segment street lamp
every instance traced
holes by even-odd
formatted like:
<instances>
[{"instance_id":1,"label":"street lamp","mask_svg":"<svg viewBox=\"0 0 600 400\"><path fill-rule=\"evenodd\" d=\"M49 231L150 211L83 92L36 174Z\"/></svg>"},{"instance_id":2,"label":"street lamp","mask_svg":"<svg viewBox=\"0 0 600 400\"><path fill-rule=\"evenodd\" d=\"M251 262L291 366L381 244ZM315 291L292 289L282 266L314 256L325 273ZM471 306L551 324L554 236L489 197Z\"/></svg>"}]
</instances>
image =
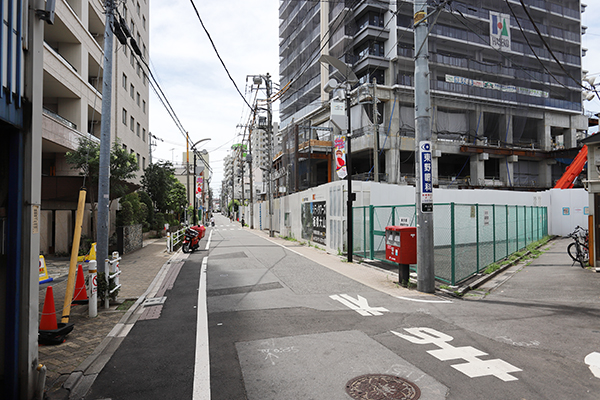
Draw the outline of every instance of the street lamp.
<instances>
[{"instance_id":1,"label":"street lamp","mask_svg":"<svg viewBox=\"0 0 600 400\"><path fill-rule=\"evenodd\" d=\"M347 64L332 56L323 54L325 55L321 55L320 62L327 63L337 69L345 78L345 84L346 88L345 92L347 119L347 155L346 159L347 175L348 196L347 203L347 258L348 262L353 262L353 217L352 204L355 199L355 195L352 191L352 184L351 141L352 134L351 125L351 114L350 110L351 100L350 92L352 84L358 82L358 78ZM328 82L324 90L333 89L332 85L336 86L338 82L333 79Z\"/></svg>"},{"instance_id":2,"label":"street lamp","mask_svg":"<svg viewBox=\"0 0 600 400\"><path fill-rule=\"evenodd\" d=\"M271 99L270 101L272 86L271 77L268 72L265 76L261 75L252 75L253 81L254 84L259 85L264 80L266 85L267 107L267 127L268 149L268 175L269 183L268 181L269 193L269 236L274 238L273 221L273 198L272 175L272 166L273 162L272 151L272 122Z\"/></svg>"}]
</instances>

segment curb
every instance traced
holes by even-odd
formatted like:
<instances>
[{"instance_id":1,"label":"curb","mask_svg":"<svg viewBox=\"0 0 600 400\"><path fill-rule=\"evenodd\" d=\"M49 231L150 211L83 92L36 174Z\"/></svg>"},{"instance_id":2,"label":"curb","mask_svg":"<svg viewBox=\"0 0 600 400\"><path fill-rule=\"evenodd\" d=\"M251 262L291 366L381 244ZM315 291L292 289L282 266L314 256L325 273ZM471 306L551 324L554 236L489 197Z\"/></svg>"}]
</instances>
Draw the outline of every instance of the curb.
<instances>
[{"instance_id":1,"label":"curb","mask_svg":"<svg viewBox=\"0 0 600 400\"><path fill-rule=\"evenodd\" d=\"M72 372L59 390L57 391L56 396L48 395L47 400L69 399L80 400L87 394L98 375L111 358L134 325L141 314L141 305L153 292L156 293L165 279L176 258L180 255L179 249L163 265L147 289L127 311L119 321L90 355ZM69 394L65 398L65 390Z\"/></svg>"}]
</instances>

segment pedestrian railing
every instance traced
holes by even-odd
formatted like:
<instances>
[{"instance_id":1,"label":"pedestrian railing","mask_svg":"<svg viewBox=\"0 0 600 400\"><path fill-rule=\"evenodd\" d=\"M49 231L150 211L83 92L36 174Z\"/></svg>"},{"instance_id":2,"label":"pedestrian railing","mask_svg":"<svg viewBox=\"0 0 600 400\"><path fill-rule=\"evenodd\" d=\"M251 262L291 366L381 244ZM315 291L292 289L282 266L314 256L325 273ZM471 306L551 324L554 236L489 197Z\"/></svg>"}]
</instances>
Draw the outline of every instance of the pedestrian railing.
<instances>
[{"instance_id":1,"label":"pedestrian railing","mask_svg":"<svg viewBox=\"0 0 600 400\"><path fill-rule=\"evenodd\" d=\"M547 207L443 203L434 205L434 247L435 275L438 280L454 285L484 270L489 265L509 255L546 236L548 232L548 216ZM410 226L415 226L416 214L415 205L401 205L397 206L369 206L353 208L354 254L365 258L387 262L385 258L385 227L399 224L401 219Z\"/></svg>"},{"instance_id":2,"label":"pedestrian railing","mask_svg":"<svg viewBox=\"0 0 600 400\"><path fill-rule=\"evenodd\" d=\"M186 227L183 228L174 232L167 232L167 239L166 244L168 253L169 252L173 252L177 245L182 242L185 235L185 230L188 228Z\"/></svg>"}]
</instances>

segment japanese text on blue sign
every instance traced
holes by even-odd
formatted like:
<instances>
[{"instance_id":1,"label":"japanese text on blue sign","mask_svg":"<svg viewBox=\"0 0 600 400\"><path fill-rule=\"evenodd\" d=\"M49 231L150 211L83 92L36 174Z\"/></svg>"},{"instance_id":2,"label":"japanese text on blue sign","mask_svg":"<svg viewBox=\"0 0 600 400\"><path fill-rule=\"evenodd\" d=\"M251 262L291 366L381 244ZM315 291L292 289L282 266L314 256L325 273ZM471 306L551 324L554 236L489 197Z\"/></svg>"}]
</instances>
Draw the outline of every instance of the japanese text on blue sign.
<instances>
[{"instance_id":1,"label":"japanese text on blue sign","mask_svg":"<svg viewBox=\"0 0 600 400\"><path fill-rule=\"evenodd\" d=\"M421 165L421 212L433 212L433 201L432 166L432 159L431 142L427 141L421 141L419 145Z\"/></svg>"}]
</instances>

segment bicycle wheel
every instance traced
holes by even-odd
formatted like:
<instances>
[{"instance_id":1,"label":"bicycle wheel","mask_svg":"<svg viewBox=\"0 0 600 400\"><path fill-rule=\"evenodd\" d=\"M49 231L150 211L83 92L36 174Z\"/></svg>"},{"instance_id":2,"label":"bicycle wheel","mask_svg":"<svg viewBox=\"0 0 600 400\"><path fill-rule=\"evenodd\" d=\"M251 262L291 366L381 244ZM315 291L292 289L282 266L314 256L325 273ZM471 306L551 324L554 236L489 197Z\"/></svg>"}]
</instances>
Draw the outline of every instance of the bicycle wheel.
<instances>
[{"instance_id":1,"label":"bicycle wheel","mask_svg":"<svg viewBox=\"0 0 600 400\"><path fill-rule=\"evenodd\" d=\"M572 260L576 262L579 261L577 257L577 252L576 243L572 242L574 243L569 244L568 248L567 246L567 251Z\"/></svg>"}]
</instances>

